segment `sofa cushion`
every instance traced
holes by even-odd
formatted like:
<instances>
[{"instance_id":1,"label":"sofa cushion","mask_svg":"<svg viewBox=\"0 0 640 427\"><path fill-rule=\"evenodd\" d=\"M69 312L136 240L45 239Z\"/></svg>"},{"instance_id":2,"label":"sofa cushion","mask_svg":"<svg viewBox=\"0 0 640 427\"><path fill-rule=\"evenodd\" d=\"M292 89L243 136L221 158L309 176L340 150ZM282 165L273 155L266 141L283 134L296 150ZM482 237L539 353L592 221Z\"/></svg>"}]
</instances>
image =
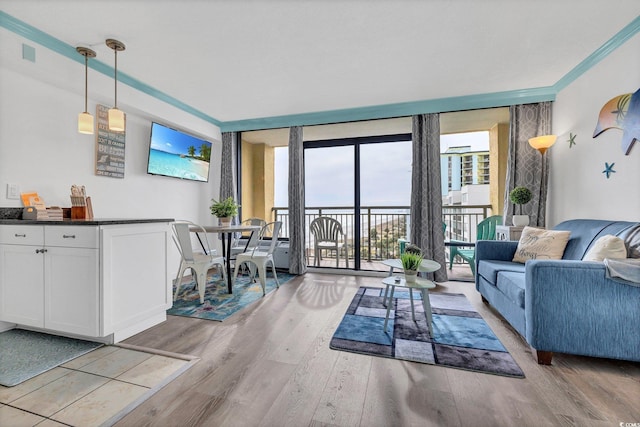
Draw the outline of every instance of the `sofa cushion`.
<instances>
[{"instance_id":1,"label":"sofa cushion","mask_svg":"<svg viewBox=\"0 0 640 427\"><path fill-rule=\"evenodd\" d=\"M531 227L524 227L514 256L513 261L523 263L528 260L537 259L561 259L570 236L570 231L547 230Z\"/></svg>"},{"instance_id":2,"label":"sofa cushion","mask_svg":"<svg viewBox=\"0 0 640 427\"><path fill-rule=\"evenodd\" d=\"M525 298L525 274L523 273L502 271L498 273L497 283L497 287L506 297L520 308L524 308Z\"/></svg>"},{"instance_id":3,"label":"sofa cushion","mask_svg":"<svg viewBox=\"0 0 640 427\"><path fill-rule=\"evenodd\" d=\"M564 221L552 228L555 230L563 230L572 232L570 238L563 255L563 259L576 260L582 260L585 254L589 248L600 236L609 234L618 236L625 239L621 234L633 227L638 225L638 223L623 221L614 221L587 219L575 219Z\"/></svg>"},{"instance_id":4,"label":"sofa cushion","mask_svg":"<svg viewBox=\"0 0 640 427\"><path fill-rule=\"evenodd\" d=\"M515 272L524 274L525 266L522 264L509 261L487 260L482 260L478 265L478 274L483 277L494 286L496 286L497 280L497 276L500 271Z\"/></svg>"},{"instance_id":5,"label":"sofa cushion","mask_svg":"<svg viewBox=\"0 0 640 427\"><path fill-rule=\"evenodd\" d=\"M598 239L587 252L583 258L584 261L591 261L602 262L605 258L618 259L623 259L627 257L627 250L624 241L619 237L611 235L605 235Z\"/></svg>"}]
</instances>

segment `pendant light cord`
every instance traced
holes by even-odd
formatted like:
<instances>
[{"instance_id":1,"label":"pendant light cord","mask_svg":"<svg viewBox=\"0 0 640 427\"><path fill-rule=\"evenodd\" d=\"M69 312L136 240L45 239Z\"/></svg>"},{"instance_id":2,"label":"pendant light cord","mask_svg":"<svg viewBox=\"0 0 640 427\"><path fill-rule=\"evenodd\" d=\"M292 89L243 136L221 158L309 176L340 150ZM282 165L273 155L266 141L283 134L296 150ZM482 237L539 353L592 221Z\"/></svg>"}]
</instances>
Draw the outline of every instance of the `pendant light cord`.
<instances>
[{"instance_id":1,"label":"pendant light cord","mask_svg":"<svg viewBox=\"0 0 640 427\"><path fill-rule=\"evenodd\" d=\"M114 91L115 95L114 96L114 108L118 109L117 108L117 49L114 49L115 60L114 77L115 90Z\"/></svg>"},{"instance_id":2,"label":"pendant light cord","mask_svg":"<svg viewBox=\"0 0 640 427\"><path fill-rule=\"evenodd\" d=\"M88 88L88 56L84 54L85 60L85 107L84 112L88 114L88 100L87 102L88 94L87 96Z\"/></svg>"}]
</instances>

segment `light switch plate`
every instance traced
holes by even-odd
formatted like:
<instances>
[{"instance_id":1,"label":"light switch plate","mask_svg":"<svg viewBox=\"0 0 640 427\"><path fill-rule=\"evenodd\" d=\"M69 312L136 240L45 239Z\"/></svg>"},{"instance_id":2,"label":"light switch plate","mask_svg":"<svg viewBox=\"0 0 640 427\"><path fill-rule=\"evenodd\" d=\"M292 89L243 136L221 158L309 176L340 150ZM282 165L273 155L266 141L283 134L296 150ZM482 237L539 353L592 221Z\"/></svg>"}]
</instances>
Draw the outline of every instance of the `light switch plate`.
<instances>
[{"instance_id":1,"label":"light switch plate","mask_svg":"<svg viewBox=\"0 0 640 427\"><path fill-rule=\"evenodd\" d=\"M19 199L20 197L19 185L10 183L8 184L7 185L7 199Z\"/></svg>"}]
</instances>

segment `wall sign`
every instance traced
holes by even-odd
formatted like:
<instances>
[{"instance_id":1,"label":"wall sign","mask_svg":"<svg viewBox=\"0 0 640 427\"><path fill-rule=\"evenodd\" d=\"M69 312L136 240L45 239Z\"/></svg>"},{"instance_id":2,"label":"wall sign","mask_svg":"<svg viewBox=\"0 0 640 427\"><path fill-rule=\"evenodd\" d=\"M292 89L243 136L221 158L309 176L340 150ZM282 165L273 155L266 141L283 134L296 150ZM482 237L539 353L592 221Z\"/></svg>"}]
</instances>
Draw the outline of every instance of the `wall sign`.
<instances>
[{"instance_id":1,"label":"wall sign","mask_svg":"<svg viewBox=\"0 0 640 427\"><path fill-rule=\"evenodd\" d=\"M98 104L96 108L96 155L95 159L96 163L95 171L96 175L117 178L124 178L125 164L125 142L126 130L121 132L110 131L108 128L108 107ZM126 128L126 114L125 116L125 130Z\"/></svg>"}]
</instances>

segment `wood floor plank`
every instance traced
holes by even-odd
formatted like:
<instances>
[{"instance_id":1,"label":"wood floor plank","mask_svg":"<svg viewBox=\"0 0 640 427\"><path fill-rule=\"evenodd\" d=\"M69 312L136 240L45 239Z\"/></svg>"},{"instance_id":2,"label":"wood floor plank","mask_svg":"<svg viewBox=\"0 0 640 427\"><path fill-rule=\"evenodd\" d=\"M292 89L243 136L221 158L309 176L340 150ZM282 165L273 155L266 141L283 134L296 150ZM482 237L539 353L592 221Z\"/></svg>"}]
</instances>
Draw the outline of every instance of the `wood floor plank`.
<instances>
[{"instance_id":1,"label":"wood floor plank","mask_svg":"<svg viewBox=\"0 0 640 427\"><path fill-rule=\"evenodd\" d=\"M456 426L461 425L445 371L435 366L375 357L372 364L364 407L361 425L366 426L398 426L411 425Z\"/></svg>"},{"instance_id":2,"label":"wood floor plank","mask_svg":"<svg viewBox=\"0 0 640 427\"><path fill-rule=\"evenodd\" d=\"M599 427L640 422L640 363L558 354L550 367L536 364L527 343L493 309L482 302L472 283L450 282L438 284L436 292L463 293L483 317L523 370L527 378L516 379L443 367L347 353L329 349L329 342L359 286L381 287L381 278L332 274L309 273L290 281L243 311L222 322L170 316L167 321L128 339L124 343L199 357L200 361L118 422L115 426L352 426L536 426L590 426Z\"/></svg>"},{"instance_id":3,"label":"wood floor plank","mask_svg":"<svg viewBox=\"0 0 640 427\"><path fill-rule=\"evenodd\" d=\"M328 348L329 342L334 330L327 327L317 338L277 397L272 406L259 425L264 426L297 426L310 424L327 382L338 357L338 352Z\"/></svg>"},{"instance_id":4,"label":"wood floor plank","mask_svg":"<svg viewBox=\"0 0 640 427\"><path fill-rule=\"evenodd\" d=\"M353 353L339 352L337 361L333 366L332 372L326 384L318 405L313 415L313 420L333 425L346 426L358 426L361 420L364 400L372 361L370 357Z\"/></svg>"}]
</instances>

